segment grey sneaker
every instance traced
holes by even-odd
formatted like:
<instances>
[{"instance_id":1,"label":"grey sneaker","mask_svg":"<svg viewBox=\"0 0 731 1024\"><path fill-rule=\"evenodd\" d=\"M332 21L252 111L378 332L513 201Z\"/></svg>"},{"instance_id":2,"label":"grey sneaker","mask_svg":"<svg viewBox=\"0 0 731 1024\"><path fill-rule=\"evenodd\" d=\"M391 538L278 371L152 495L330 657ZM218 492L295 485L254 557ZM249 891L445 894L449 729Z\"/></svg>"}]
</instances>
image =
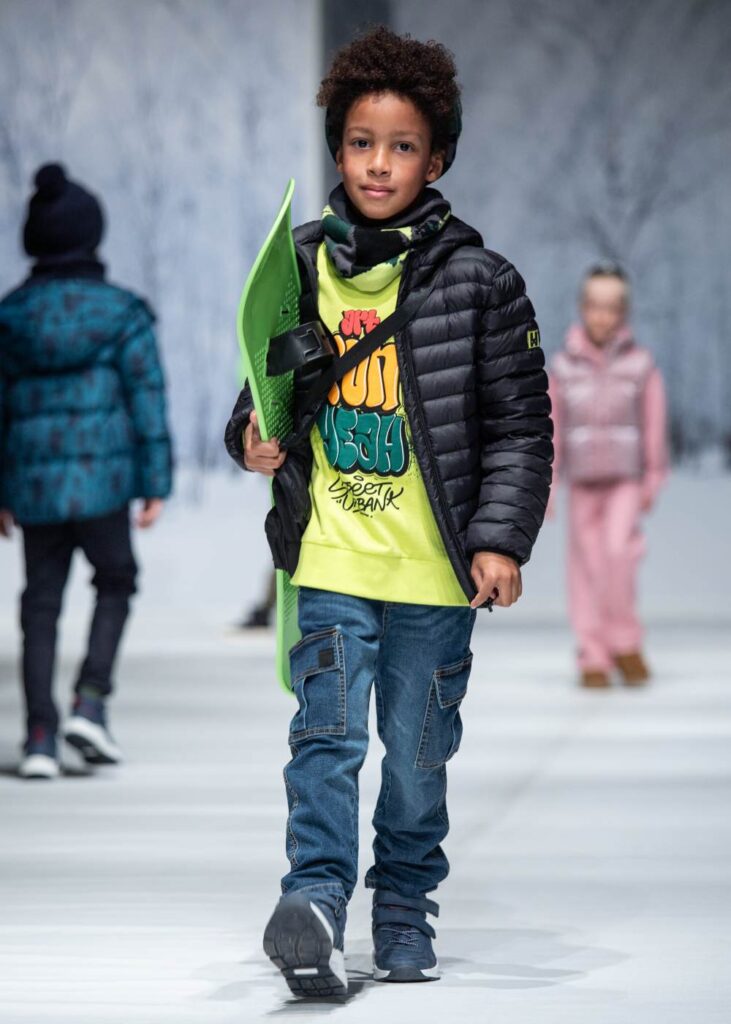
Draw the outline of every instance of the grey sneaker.
<instances>
[{"instance_id":1,"label":"grey sneaker","mask_svg":"<svg viewBox=\"0 0 731 1024\"><path fill-rule=\"evenodd\" d=\"M326 902L304 893L296 892L282 896L265 929L263 944L264 952L281 971L292 993L299 997L321 997L346 995L348 986L343 947L346 912L344 905L338 913Z\"/></svg>"},{"instance_id":2,"label":"grey sneaker","mask_svg":"<svg viewBox=\"0 0 731 1024\"><path fill-rule=\"evenodd\" d=\"M439 908L437 903L424 897L404 897L392 891L377 888L374 893L372 914L374 947L373 956L374 980L386 982L419 982L437 980L440 975L437 959L433 950L431 940L436 937L435 931L426 920L426 913L438 916Z\"/></svg>"}]
</instances>

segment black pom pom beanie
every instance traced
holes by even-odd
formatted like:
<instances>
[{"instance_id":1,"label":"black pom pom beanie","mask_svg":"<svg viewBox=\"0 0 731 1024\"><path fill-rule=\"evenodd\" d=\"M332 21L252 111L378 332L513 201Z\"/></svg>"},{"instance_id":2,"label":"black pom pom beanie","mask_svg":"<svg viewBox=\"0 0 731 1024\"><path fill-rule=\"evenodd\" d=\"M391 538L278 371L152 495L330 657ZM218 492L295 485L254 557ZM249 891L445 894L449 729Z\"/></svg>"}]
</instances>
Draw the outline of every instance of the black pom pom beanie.
<instances>
[{"instance_id":1,"label":"black pom pom beanie","mask_svg":"<svg viewBox=\"0 0 731 1024\"><path fill-rule=\"evenodd\" d=\"M52 163L41 166L34 176L36 191L30 199L23 235L24 248L28 255L38 259L59 256L72 252L82 252L93 254L101 241L104 229L104 220L101 206L97 198L77 183L68 180L63 165Z\"/></svg>"}]
</instances>

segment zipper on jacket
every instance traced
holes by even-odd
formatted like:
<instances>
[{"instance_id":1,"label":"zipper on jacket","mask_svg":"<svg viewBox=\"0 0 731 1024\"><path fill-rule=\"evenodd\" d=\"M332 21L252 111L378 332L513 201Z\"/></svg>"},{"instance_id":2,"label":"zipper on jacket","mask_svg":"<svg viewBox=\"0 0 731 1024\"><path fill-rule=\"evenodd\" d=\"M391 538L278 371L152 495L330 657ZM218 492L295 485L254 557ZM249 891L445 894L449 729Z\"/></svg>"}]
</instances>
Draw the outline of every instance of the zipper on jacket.
<instances>
[{"instance_id":1,"label":"zipper on jacket","mask_svg":"<svg viewBox=\"0 0 731 1024\"><path fill-rule=\"evenodd\" d=\"M472 579L468 562L462 552L462 548L452 521L445 490L432 448L421 400L412 402L424 441L427 458L436 489L436 501L441 507L442 516L436 515L430 491L427 482L429 478L420 465L423 480L430 498L431 509L451 563L466 597L471 601L477 592ZM412 325L408 324L394 339L402 380L418 391L416 383L416 375L411 347L406 343L399 343L404 331L408 330ZM397 300L400 304L407 283L407 266L402 273ZM404 397L409 393L404 387ZM411 416L411 411L407 409L407 413ZM416 454L417 448L415 443L414 448Z\"/></svg>"}]
</instances>

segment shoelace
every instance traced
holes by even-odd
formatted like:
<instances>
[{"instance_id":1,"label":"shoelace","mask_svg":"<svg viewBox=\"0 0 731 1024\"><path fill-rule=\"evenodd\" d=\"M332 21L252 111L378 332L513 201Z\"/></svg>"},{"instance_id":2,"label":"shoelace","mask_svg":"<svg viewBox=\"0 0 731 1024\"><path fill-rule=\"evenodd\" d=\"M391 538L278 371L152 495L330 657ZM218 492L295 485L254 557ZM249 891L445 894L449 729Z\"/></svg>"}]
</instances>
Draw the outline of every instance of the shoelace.
<instances>
[{"instance_id":1,"label":"shoelace","mask_svg":"<svg viewBox=\"0 0 731 1024\"><path fill-rule=\"evenodd\" d=\"M419 934L418 930L410 927L395 927L383 926L390 934L390 941L395 944L413 947L419 946Z\"/></svg>"}]
</instances>

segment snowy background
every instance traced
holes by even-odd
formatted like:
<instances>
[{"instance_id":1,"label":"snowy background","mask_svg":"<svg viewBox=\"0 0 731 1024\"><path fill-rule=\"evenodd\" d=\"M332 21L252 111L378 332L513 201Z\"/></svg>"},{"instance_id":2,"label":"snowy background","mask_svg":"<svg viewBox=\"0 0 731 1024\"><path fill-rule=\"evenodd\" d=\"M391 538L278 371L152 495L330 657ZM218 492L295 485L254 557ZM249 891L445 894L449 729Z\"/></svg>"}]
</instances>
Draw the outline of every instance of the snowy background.
<instances>
[{"instance_id":1,"label":"snowy background","mask_svg":"<svg viewBox=\"0 0 731 1024\"><path fill-rule=\"evenodd\" d=\"M666 376L671 400L674 449L688 456L721 437L731 449L731 192L728 169L731 164L731 5L725 0L557 0L430 1L400 0L392 5L396 27L422 38L439 38L455 52L464 94L464 130L457 161L444 182L447 194L458 198L457 212L482 230L487 245L513 259L525 277L535 305L545 347L550 351L560 344L573 311L578 280L587 264L604 255L625 263L635 283L634 319L638 338L651 347Z\"/></svg>"}]
</instances>

